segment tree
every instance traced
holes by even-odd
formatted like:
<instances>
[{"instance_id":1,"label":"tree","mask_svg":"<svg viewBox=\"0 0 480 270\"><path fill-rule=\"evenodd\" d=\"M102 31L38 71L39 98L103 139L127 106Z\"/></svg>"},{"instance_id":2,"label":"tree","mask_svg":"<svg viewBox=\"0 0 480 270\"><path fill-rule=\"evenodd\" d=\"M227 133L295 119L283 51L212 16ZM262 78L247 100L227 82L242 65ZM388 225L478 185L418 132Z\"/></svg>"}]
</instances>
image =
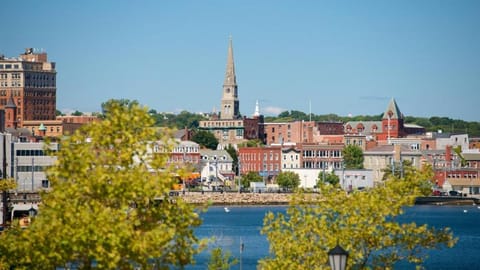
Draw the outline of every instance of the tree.
<instances>
[{"instance_id":1,"label":"tree","mask_svg":"<svg viewBox=\"0 0 480 270\"><path fill-rule=\"evenodd\" d=\"M207 268L209 270L226 270L230 269L230 267L238 263L238 260L232 257L229 251L223 252L221 248L214 248L211 252L211 254L209 262Z\"/></svg>"},{"instance_id":2,"label":"tree","mask_svg":"<svg viewBox=\"0 0 480 270\"><path fill-rule=\"evenodd\" d=\"M235 174L237 174L238 168L238 158L237 151L230 143L225 149L227 152L231 157L233 161L232 163L233 169L234 167Z\"/></svg>"},{"instance_id":3,"label":"tree","mask_svg":"<svg viewBox=\"0 0 480 270\"><path fill-rule=\"evenodd\" d=\"M34 219L28 229L22 230L15 228L9 229L0 236L0 259L7 262L15 269L54 269L58 267L66 267L72 263L79 269L91 269L93 263L97 269L132 269L136 267L143 269L151 269L154 262L156 269L184 266L193 262L193 257L198 251L198 246L204 244L193 235L193 227L200 225L201 221L193 206L184 202L181 198L169 199L168 194L175 181L175 171L166 165L167 156L162 154L149 154L155 143L160 141L167 152L173 148L173 139L168 132L159 133L152 127L153 122L146 109L132 103L122 104L112 101L105 105L105 119L100 122L93 122L76 131L72 136L63 138L61 150L57 154L57 164L46 171L53 190L43 194L38 216Z\"/></svg>"},{"instance_id":4,"label":"tree","mask_svg":"<svg viewBox=\"0 0 480 270\"><path fill-rule=\"evenodd\" d=\"M263 142L259 139L252 139L250 140L249 140L245 142L239 144L239 147L259 147L264 145Z\"/></svg>"},{"instance_id":5,"label":"tree","mask_svg":"<svg viewBox=\"0 0 480 270\"><path fill-rule=\"evenodd\" d=\"M300 178L298 174L294 172L288 171L284 171L286 172L280 172L277 176L276 180L278 185L281 187L289 189L293 189L298 187L300 183Z\"/></svg>"},{"instance_id":6,"label":"tree","mask_svg":"<svg viewBox=\"0 0 480 270\"><path fill-rule=\"evenodd\" d=\"M199 144L200 145L209 149L215 150L217 149L218 141L215 136L211 132L202 130L198 130L193 136L191 140Z\"/></svg>"},{"instance_id":7,"label":"tree","mask_svg":"<svg viewBox=\"0 0 480 270\"><path fill-rule=\"evenodd\" d=\"M344 161L345 163L345 168L348 169L363 169L363 164L364 160L363 153L362 149L358 146L354 145L349 145L344 148L342 152Z\"/></svg>"},{"instance_id":8,"label":"tree","mask_svg":"<svg viewBox=\"0 0 480 270\"><path fill-rule=\"evenodd\" d=\"M404 179L390 179L385 182L385 186L381 186L362 192L354 192L349 194L330 185L320 185L320 195L298 193L293 196L286 214L280 213L276 214L268 213L265 218L262 233L266 235L270 245L271 256L264 259L259 262L261 269L330 269L326 264L328 259L327 252L338 244L349 252L348 268L353 269L393 269L396 262L405 260L420 267L426 256L425 249L452 247L457 241L448 228L442 229L437 229L413 223L401 223L395 218L402 214L406 206L413 205L415 198L424 194L421 187L433 174L430 167L419 171L415 170L411 173L406 174Z\"/></svg>"},{"instance_id":9,"label":"tree","mask_svg":"<svg viewBox=\"0 0 480 270\"><path fill-rule=\"evenodd\" d=\"M452 148L456 155L459 157L460 161L460 165L461 167L465 167L467 166L467 162L463 154L462 153L462 149L460 145Z\"/></svg>"},{"instance_id":10,"label":"tree","mask_svg":"<svg viewBox=\"0 0 480 270\"><path fill-rule=\"evenodd\" d=\"M250 187L250 182L263 182L263 178L257 172L251 171L242 176L241 181L242 187L246 188Z\"/></svg>"},{"instance_id":11,"label":"tree","mask_svg":"<svg viewBox=\"0 0 480 270\"><path fill-rule=\"evenodd\" d=\"M70 115L75 116L82 116L83 114L83 113L77 110Z\"/></svg>"},{"instance_id":12,"label":"tree","mask_svg":"<svg viewBox=\"0 0 480 270\"><path fill-rule=\"evenodd\" d=\"M332 185L334 186L338 186L339 182L339 178L333 171L329 173L320 172L318 175L317 182L317 186L327 183Z\"/></svg>"}]
</instances>

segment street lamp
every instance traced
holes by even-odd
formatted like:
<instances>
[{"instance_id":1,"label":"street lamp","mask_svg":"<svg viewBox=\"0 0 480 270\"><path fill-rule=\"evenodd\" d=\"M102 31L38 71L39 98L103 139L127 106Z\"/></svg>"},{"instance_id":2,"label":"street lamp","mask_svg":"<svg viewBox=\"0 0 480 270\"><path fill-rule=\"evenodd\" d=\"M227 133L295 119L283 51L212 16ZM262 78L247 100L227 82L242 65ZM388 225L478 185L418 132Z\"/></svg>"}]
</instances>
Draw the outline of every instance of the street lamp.
<instances>
[{"instance_id":1,"label":"street lamp","mask_svg":"<svg viewBox=\"0 0 480 270\"><path fill-rule=\"evenodd\" d=\"M241 164L239 160L237 164L238 170L238 177L237 175L238 181L238 193L241 193Z\"/></svg>"},{"instance_id":2,"label":"street lamp","mask_svg":"<svg viewBox=\"0 0 480 270\"><path fill-rule=\"evenodd\" d=\"M37 212L33 207L33 204L29 210L28 209L29 217L33 217L36 216Z\"/></svg>"},{"instance_id":3,"label":"street lamp","mask_svg":"<svg viewBox=\"0 0 480 270\"><path fill-rule=\"evenodd\" d=\"M328 254L328 258L330 266L332 270L345 270L346 268L348 256L348 252L342 248L342 247L337 244L333 249L329 250Z\"/></svg>"}]
</instances>

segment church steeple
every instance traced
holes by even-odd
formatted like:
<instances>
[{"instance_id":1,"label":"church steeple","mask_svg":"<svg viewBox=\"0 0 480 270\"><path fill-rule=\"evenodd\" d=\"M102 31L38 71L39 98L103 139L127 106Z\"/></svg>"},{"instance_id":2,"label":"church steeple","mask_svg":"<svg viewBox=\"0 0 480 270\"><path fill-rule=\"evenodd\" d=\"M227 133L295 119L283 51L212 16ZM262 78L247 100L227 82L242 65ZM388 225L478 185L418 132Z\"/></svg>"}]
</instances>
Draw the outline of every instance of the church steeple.
<instances>
[{"instance_id":1,"label":"church steeple","mask_svg":"<svg viewBox=\"0 0 480 270\"><path fill-rule=\"evenodd\" d=\"M259 117L260 115L259 103L257 99L256 101L255 110L253 116L255 117Z\"/></svg>"},{"instance_id":2,"label":"church steeple","mask_svg":"<svg viewBox=\"0 0 480 270\"><path fill-rule=\"evenodd\" d=\"M225 75L224 85L236 85L236 79L234 63L233 50L232 39L230 36L229 40L229 44L227 58L226 72Z\"/></svg>"},{"instance_id":3,"label":"church steeple","mask_svg":"<svg viewBox=\"0 0 480 270\"><path fill-rule=\"evenodd\" d=\"M223 87L223 91L221 103L221 119L235 119L240 117L239 108L239 104L236 79L233 54L233 47L232 38L230 37L227 57L227 61L225 77Z\"/></svg>"}]
</instances>

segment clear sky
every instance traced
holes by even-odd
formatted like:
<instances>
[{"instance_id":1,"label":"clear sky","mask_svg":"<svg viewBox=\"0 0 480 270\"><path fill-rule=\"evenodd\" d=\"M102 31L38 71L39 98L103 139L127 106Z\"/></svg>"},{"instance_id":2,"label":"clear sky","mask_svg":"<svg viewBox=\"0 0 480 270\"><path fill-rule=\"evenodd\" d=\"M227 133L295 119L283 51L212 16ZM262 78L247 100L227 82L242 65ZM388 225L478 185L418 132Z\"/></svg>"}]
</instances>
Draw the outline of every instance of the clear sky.
<instances>
[{"instance_id":1,"label":"clear sky","mask_svg":"<svg viewBox=\"0 0 480 270\"><path fill-rule=\"evenodd\" d=\"M232 34L241 113L245 115L253 115L256 99L260 102L261 114L276 115L283 110L298 110L309 113L309 103L314 114L369 115L383 113L390 99L395 98L402 112L408 116L442 116L480 122L480 1L476 0L308 1L256 0L234 1L170 1L84 0L80 1L26 0L3 0L0 7L0 52L8 57L16 57L28 47L43 48L57 65L57 108L62 111L77 110L85 112L100 111L101 103L111 98L135 99L156 111L175 112L186 110L192 112L211 112L214 107L219 108L227 56L228 38Z\"/></svg>"}]
</instances>

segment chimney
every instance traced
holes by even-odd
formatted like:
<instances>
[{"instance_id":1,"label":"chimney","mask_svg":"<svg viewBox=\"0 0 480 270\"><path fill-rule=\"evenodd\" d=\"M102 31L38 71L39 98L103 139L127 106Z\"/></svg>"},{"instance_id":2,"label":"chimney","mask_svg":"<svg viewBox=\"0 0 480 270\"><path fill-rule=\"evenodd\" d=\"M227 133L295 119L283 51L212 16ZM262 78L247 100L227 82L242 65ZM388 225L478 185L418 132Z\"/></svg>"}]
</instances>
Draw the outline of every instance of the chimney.
<instances>
[{"instance_id":1,"label":"chimney","mask_svg":"<svg viewBox=\"0 0 480 270\"><path fill-rule=\"evenodd\" d=\"M401 145L399 144L394 144L394 161L396 162L400 162L401 160Z\"/></svg>"},{"instance_id":2,"label":"chimney","mask_svg":"<svg viewBox=\"0 0 480 270\"><path fill-rule=\"evenodd\" d=\"M445 156L445 161L447 166L449 166L452 160L452 147L451 145L447 145L446 147Z\"/></svg>"}]
</instances>

